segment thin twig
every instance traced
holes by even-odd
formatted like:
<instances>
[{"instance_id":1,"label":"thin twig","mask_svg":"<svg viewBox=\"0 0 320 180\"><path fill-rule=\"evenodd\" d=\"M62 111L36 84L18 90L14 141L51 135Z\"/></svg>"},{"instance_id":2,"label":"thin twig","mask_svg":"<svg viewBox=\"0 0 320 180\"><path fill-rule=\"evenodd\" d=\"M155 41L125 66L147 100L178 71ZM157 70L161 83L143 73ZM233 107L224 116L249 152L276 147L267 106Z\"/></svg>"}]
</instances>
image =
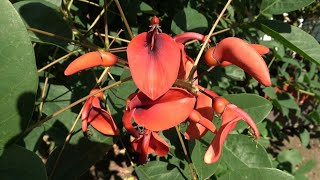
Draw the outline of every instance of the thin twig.
<instances>
[{"instance_id":1,"label":"thin twig","mask_svg":"<svg viewBox=\"0 0 320 180\"><path fill-rule=\"evenodd\" d=\"M125 16L121 6L118 0L115 0L115 2L122 18L126 27L127 30L129 34L131 39L133 39L134 36L131 29Z\"/></svg>"},{"instance_id":2,"label":"thin twig","mask_svg":"<svg viewBox=\"0 0 320 180\"><path fill-rule=\"evenodd\" d=\"M204 51L204 50L208 43L210 38L213 33L213 32L218 24L224 13L231 2L233 0L228 0L228 1L219 15L217 19L213 25L209 33L206 37L202 47L201 48L195 60L195 62L192 68L188 77L188 81L190 81L193 77L193 75L195 72L201 56Z\"/></svg>"},{"instance_id":3,"label":"thin twig","mask_svg":"<svg viewBox=\"0 0 320 180\"><path fill-rule=\"evenodd\" d=\"M78 121L79 120L83 110L83 107L82 107L73 124L68 134L60 151L56 161L55 162L55 163L49 177L49 180L52 179L53 176L56 168L59 162L65 148L65 147L69 141L74 131L74 129Z\"/></svg>"},{"instance_id":4,"label":"thin twig","mask_svg":"<svg viewBox=\"0 0 320 180\"><path fill-rule=\"evenodd\" d=\"M104 15L105 29L105 34L109 34L108 31L108 26L107 11L107 7L108 9L107 4L107 0L104 0L104 2L106 13ZM109 49L110 45L109 39L106 35L105 37L105 43L104 43L106 48Z\"/></svg>"},{"instance_id":5,"label":"thin twig","mask_svg":"<svg viewBox=\"0 0 320 180\"><path fill-rule=\"evenodd\" d=\"M178 127L176 125L175 127L176 131L182 147L184 153L189 166L189 169L191 173L192 177L193 180L196 180L197 178L197 176L196 176L194 168L192 163L187 152L186 147L183 140Z\"/></svg>"},{"instance_id":6,"label":"thin twig","mask_svg":"<svg viewBox=\"0 0 320 180\"><path fill-rule=\"evenodd\" d=\"M80 99L65 107L59 110L52 114L41 120L29 127L24 131L24 134L41 125L45 122L60 114L69 109L77 105L91 97L101 92L119 85L123 83L124 82L128 81L132 79L132 77L131 76L116 82L103 88L102 88L94 93L88 95Z\"/></svg>"},{"instance_id":7,"label":"thin twig","mask_svg":"<svg viewBox=\"0 0 320 180\"><path fill-rule=\"evenodd\" d=\"M82 51L80 50L75 50L77 51L73 51L55 60L42 68L38 70L38 73L43 71L57 63L67 58L76 53Z\"/></svg>"},{"instance_id":8,"label":"thin twig","mask_svg":"<svg viewBox=\"0 0 320 180\"><path fill-rule=\"evenodd\" d=\"M98 7L102 7L100 5L90 1L84 0L77 0L79 1L87 3Z\"/></svg>"},{"instance_id":9,"label":"thin twig","mask_svg":"<svg viewBox=\"0 0 320 180\"><path fill-rule=\"evenodd\" d=\"M115 39L116 41L119 36L123 31L124 30L120 29L115 38L114 37L107 48L107 49L111 49L110 48L115 41ZM105 37L107 37L106 35Z\"/></svg>"},{"instance_id":10,"label":"thin twig","mask_svg":"<svg viewBox=\"0 0 320 180\"><path fill-rule=\"evenodd\" d=\"M79 45L84 47L89 48L93 50L95 50L99 49L99 47L94 45L82 43L78 41L74 40L58 35L57 35L53 33L49 32L34 28L28 27L27 26L27 30L30 31L41 34L51 37L53 37L67 42L71 42L75 44L75 45Z\"/></svg>"},{"instance_id":11,"label":"thin twig","mask_svg":"<svg viewBox=\"0 0 320 180\"><path fill-rule=\"evenodd\" d=\"M217 35L228 31L232 29L230 28L226 28L221 30L220 30L216 32L212 33L211 37ZM185 45L189 45L198 41L199 40L192 40L186 43L185 44Z\"/></svg>"},{"instance_id":12,"label":"thin twig","mask_svg":"<svg viewBox=\"0 0 320 180\"><path fill-rule=\"evenodd\" d=\"M39 116L40 118L42 114L43 106L44 102L47 88L48 82L48 78L49 80L48 76L44 78L46 79L45 80L41 96L41 101L39 105Z\"/></svg>"},{"instance_id":13,"label":"thin twig","mask_svg":"<svg viewBox=\"0 0 320 180\"><path fill-rule=\"evenodd\" d=\"M108 38L110 38L114 39L128 43L131 41L121 38L113 36L109 35L108 35L107 34ZM104 34L102 34L100 33L101 36L105 37L106 35ZM97 35L100 34L96 32L93 34Z\"/></svg>"}]
</instances>

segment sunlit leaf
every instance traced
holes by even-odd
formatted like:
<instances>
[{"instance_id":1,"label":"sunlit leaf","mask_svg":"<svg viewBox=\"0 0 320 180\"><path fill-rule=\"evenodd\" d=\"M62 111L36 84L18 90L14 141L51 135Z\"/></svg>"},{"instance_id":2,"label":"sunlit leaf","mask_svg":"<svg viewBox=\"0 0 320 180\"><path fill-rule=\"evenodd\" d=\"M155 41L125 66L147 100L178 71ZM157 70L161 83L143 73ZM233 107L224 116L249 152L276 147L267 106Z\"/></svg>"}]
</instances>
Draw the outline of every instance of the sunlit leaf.
<instances>
[{"instance_id":1,"label":"sunlit leaf","mask_svg":"<svg viewBox=\"0 0 320 180\"><path fill-rule=\"evenodd\" d=\"M279 41L292 50L295 51L301 55L308 60L309 60L318 64L319 66L320 62L320 56L319 52L320 50L320 46L318 42L310 35L304 31L297 27L278 21L274 21L270 20L271 21L262 21L260 26L262 31L271 36L276 40Z\"/></svg>"},{"instance_id":2,"label":"sunlit leaf","mask_svg":"<svg viewBox=\"0 0 320 180\"><path fill-rule=\"evenodd\" d=\"M0 64L1 64L0 71L1 75L0 79L1 83L0 90L1 93L0 98L0 107L1 111L0 116L0 149L7 144L14 142L14 138L25 129L32 114L34 106L36 90L37 92L38 77L36 69L35 58L33 48L24 25L18 14L8 0L6 0L1 2L0 11L2 12L0 18Z\"/></svg>"}]
</instances>

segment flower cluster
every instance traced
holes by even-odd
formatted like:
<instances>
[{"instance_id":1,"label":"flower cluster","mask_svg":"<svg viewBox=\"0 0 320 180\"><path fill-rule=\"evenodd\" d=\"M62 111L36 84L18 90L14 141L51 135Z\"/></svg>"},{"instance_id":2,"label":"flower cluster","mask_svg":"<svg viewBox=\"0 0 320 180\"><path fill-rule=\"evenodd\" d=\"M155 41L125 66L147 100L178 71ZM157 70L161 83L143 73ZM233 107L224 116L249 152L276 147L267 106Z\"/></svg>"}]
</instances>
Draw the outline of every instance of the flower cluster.
<instances>
[{"instance_id":1,"label":"flower cluster","mask_svg":"<svg viewBox=\"0 0 320 180\"><path fill-rule=\"evenodd\" d=\"M192 32L187 32L173 37L161 32L159 19L155 16L151 20L149 31L138 35L128 44L127 53L128 62L133 81L139 89L139 92L133 93L128 97L123 118L123 124L125 128L135 139L132 143L132 148L140 154L140 162L145 163L149 154L154 152L159 156L165 156L169 151L169 146L157 133L178 125L188 120L189 124L184 135L187 140L201 138L209 131L215 135L206 152L204 158L204 163L213 163L217 161L221 154L223 144L227 136L235 127L238 121L242 119L253 129L255 137L259 139L259 132L254 122L247 113L214 92L199 85L197 80L189 77L197 78L197 72L191 69L195 66L192 58L187 55L184 45L185 41L194 40L204 41L206 37L204 35ZM261 45L250 44L236 37L230 37L224 39L215 46L208 49L204 56L205 62L210 66L226 66L233 64L241 68L266 87L271 85L268 69L261 55L268 53L269 49ZM83 131L86 131L87 124L91 124L96 129L105 134L114 135L119 133L111 117L100 105L101 95L96 95L86 101L82 116L83 122ZM91 59L89 64L77 59L66 69L65 74L69 75L84 69L99 65L110 66L116 62L116 57L109 52L92 52L95 57ZM219 114L223 120L218 130L212 122L214 113Z\"/></svg>"}]
</instances>

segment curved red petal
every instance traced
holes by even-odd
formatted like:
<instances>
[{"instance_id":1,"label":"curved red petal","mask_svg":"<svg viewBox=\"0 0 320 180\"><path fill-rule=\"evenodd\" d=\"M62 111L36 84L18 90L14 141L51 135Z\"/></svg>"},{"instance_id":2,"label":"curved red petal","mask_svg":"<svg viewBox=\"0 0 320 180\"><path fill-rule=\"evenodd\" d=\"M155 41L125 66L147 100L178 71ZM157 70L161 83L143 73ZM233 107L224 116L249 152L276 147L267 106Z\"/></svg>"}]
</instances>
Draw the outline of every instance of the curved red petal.
<instances>
[{"instance_id":1,"label":"curved red petal","mask_svg":"<svg viewBox=\"0 0 320 180\"><path fill-rule=\"evenodd\" d=\"M262 84L266 86L270 86L271 84L270 76L268 68L264 60L257 51L246 42L238 38L234 37L230 37L224 39L218 43L214 52L213 57L221 62L224 61L228 61L236 65L241 68L245 71L252 76Z\"/></svg>"},{"instance_id":2,"label":"curved red petal","mask_svg":"<svg viewBox=\"0 0 320 180\"><path fill-rule=\"evenodd\" d=\"M66 76L71 75L82 70L93 67L98 66L103 64L103 62L100 53L97 51L93 52L90 52L83 55L77 58L69 64L67 68L65 69L64 73Z\"/></svg>"},{"instance_id":3,"label":"curved red petal","mask_svg":"<svg viewBox=\"0 0 320 180\"><path fill-rule=\"evenodd\" d=\"M236 106L232 104L228 104L226 108L222 115L222 124L220 128L207 150L204 157L204 161L209 164L218 161L219 158L221 154L223 144L228 135L235 127L238 121L242 119L254 130L257 139L258 139L260 135L258 130L254 122L248 114Z\"/></svg>"},{"instance_id":4,"label":"curved red petal","mask_svg":"<svg viewBox=\"0 0 320 180\"><path fill-rule=\"evenodd\" d=\"M150 148L152 148L158 156L163 156L167 155L170 149L169 145L158 135L159 134L155 132L151 132L152 134L150 142Z\"/></svg>"},{"instance_id":5,"label":"curved red petal","mask_svg":"<svg viewBox=\"0 0 320 180\"><path fill-rule=\"evenodd\" d=\"M142 93L137 94L130 102L129 108L132 112L136 123L152 131L160 131L165 130L177 125L186 120L189 115L193 109L195 104L195 99L194 95L183 89L176 88L172 88L165 94L156 100L152 100L147 97Z\"/></svg>"},{"instance_id":6,"label":"curved red petal","mask_svg":"<svg viewBox=\"0 0 320 180\"><path fill-rule=\"evenodd\" d=\"M119 130L113 120L113 119L109 113L102 109L92 109L90 112L88 119L88 123L90 123L90 125L100 132L107 135L115 135L119 134Z\"/></svg>"},{"instance_id":7,"label":"curved red petal","mask_svg":"<svg viewBox=\"0 0 320 180\"><path fill-rule=\"evenodd\" d=\"M221 126L219 130L209 146L204 156L204 162L208 164L214 163L218 161L221 155L222 149L223 144L228 134L235 128L237 121L241 118L235 118L237 119L230 120L229 123L228 123L223 126Z\"/></svg>"},{"instance_id":8,"label":"curved red petal","mask_svg":"<svg viewBox=\"0 0 320 180\"><path fill-rule=\"evenodd\" d=\"M163 33L155 34L154 37L155 38L153 48L150 44L147 39L147 33L141 33L132 40L129 44L127 50L128 61L133 80L138 88L151 99L155 100L168 91L175 81L178 75L179 68L180 62L180 51L179 47L175 41L168 35Z\"/></svg>"},{"instance_id":9,"label":"curved red petal","mask_svg":"<svg viewBox=\"0 0 320 180\"><path fill-rule=\"evenodd\" d=\"M269 53L270 49L268 47L258 44L250 44L250 46L256 50L260 55L263 55Z\"/></svg>"},{"instance_id":10,"label":"curved red petal","mask_svg":"<svg viewBox=\"0 0 320 180\"><path fill-rule=\"evenodd\" d=\"M139 133L133 126L131 121L132 117L132 113L129 111L125 111L123 117L123 125L127 131L131 133L134 137L138 138L139 137Z\"/></svg>"},{"instance_id":11,"label":"curved red petal","mask_svg":"<svg viewBox=\"0 0 320 180\"><path fill-rule=\"evenodd\" d=\"M87 119L92 106L92 101L94 97L89 97L91 98L87 99L83 107L83 112L82 110L81 116L82 120Z\"/></svg>"},{"instance_id":12,"label":"curved red petal","mask_svg":"<svg viewBox=\"0 0 320 180\"><path fill-rule=\"evenodd\" d=\"M186 41L193 40L205 41L206 36L205 35L194 32L184 32L186 33L179 34L173 37L174 40L178 43L185 43ZM210 40L209 38L209 42L211 42Z\"/></svg>"}]
</instances>

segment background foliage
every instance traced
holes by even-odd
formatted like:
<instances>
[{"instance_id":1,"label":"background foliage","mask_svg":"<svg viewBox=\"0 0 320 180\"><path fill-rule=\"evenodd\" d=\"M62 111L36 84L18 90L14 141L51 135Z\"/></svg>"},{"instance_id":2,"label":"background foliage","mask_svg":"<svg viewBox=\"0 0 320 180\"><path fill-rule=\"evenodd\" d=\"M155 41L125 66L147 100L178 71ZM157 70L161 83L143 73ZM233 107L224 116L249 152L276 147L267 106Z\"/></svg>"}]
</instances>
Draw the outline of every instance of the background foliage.
<instances>
[{"instance_id":1,"label":"background foliage","mask_svg":"<svg viewBox=\"0 0 320 180\"><path fill-rule=\"evenodd\" d=\"M77 105L51 118L52 114L87 95L96 83L96 79L102 73L103 68L85 71L70 77L63 76L64 68L74 59L84 53L108 46L111 40L104 41L106 15L109 35L116 36L120 29L125 30L118 37L130 40L130 36L115 2L111 0L80 0L76 1L60 0L35 0L15 1L1 0L0 13L0 60L1 64L0 107L0 176L4 179L15 177L19 179L77 179L99 160L110 163L110 155L113 144L124 145L132 162L136 162L136 155L130 150L129 137L124 131L121 137L107 137L90 128L90 137L83 137L80 123L76 124L73 132L69 132L82 106ZM310 139L319 137L320 108L319 103L320 95L319 12L320 4L318 0L233 0L216 29L216 35L211 38L213 42L218 42L225 37L234 36L244 39L249 42L262 44L270 48L271 52L264 57L269 68L272 79L272 87L261 86L241 69L235 66L224 68L218 67L200 79L200 84L213 90L248 112L257 123L263 137L257 144L252 140L245 124L240 123L224 145L222 156L216 164L204 165L202 157L212 137L209 133L199 141L188 142L188 151L199 179L306 179L305 175L315 166L315 161L302 162L303 156L295 149L282 150L281 143L290 136L297 135L303 146L310 147ZM185 1L175 0L156 1L124 0L120 3L134 35L148 30L150 17L157 15L160 19L163 32L173 35L188 31L193 31L206 34L224 6L226 1L194 0ZM162 135L169 140L171 147L170 154L163 158L150 157L150 162L143 166L134 165L135 175L140 179L190 179L190 172L175 131L169 130ZM116 122L120 126L126 97L136 90L134 83L130 81L105 91L106 103ZM119 64L109 70L112 78L105 79L102 86L109 85L130 75L128 70ZM197 42L187 46L188 53L195 57L201 45ZM116 40L111 49L121 48L127 46L127 42ZM41 69L61 56L65 58L46 69ZM208 68L204 63L200 63L199 72L204 72ZM116 55L126 61L126 54L119 51ZM219 118L215 117L214 122L219 124ZM108 177L108 171L101 177ZM41 124L44 118L50 119ZM129 158L124 161L129 165Z\"/></svg>"}]
</instances>

